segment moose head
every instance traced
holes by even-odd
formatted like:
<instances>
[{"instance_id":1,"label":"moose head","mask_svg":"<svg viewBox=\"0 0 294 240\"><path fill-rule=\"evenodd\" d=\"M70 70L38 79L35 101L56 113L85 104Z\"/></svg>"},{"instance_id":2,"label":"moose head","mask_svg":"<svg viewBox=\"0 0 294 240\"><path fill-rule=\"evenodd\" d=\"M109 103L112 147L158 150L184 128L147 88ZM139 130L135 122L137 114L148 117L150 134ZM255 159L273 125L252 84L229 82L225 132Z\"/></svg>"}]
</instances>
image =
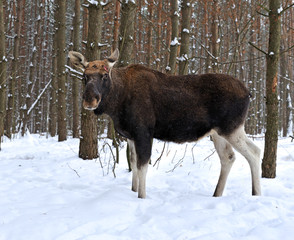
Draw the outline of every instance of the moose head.
<instances>
[{"instance_id":1,"label":"moose head","mask_svg":"<svg viewBox=\"0 0 294 240\"><path fill-rule=\"evenodd\" d=\"M84 73L83 79L85 85L83 97L83 107L88 110L93 110L97 109L105 94L109 91L110 83L110 72L112 68L115 64L118 59L119 55L119 51L117 48L109 57L103 60L95 60L89 63L84 56L80 52L70 51L69 54L70 62L77 68L81 69Z\"/></svg>"}]
</instances>

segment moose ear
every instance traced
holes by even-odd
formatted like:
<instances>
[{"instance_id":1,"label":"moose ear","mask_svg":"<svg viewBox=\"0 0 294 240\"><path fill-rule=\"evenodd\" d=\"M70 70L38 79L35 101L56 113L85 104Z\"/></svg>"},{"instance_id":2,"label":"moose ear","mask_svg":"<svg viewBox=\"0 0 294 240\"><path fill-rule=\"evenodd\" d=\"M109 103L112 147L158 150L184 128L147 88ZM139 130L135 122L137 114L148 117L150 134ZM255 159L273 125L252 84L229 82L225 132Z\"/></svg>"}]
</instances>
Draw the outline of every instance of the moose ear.
<instances>
[{"instance_id":1,"label":"moose ear","mask_svg":"<svg viewBox=\"0 0 294 240\"><path fill-rule=\"evenodd\" d=\"M119 51L117 47L114 52L106 59L109 67L111 69L115 64L119 57Z\"/></svg>"},{"instance_id":2,"label":"moose ear","mask_svg":"<svg viewBox=\"0 0 294 240\"><path fill-rule=\"evenodd\" d=\"M81 53L73 51L69 51L69 55L70 61L74 66L83 70L85 70L85 69L88 65L89 64L86 60L86 59Z\"/></svg>"}]
</instances>

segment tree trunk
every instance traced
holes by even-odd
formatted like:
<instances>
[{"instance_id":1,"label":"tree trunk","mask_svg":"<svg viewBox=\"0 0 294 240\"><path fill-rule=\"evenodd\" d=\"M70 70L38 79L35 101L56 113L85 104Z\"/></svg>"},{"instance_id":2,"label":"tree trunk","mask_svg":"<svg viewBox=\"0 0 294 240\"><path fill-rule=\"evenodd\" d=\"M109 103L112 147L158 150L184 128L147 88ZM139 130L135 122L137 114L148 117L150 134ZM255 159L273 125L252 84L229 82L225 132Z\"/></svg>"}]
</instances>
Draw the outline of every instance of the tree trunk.
<instances>
[{"instance_id":1,"label":"tree trunk","mask_svg":"<svg viewBox=\"0 0 294 240\"><path fill-rule=\"evenodd\" d=\"M290 120L290 108L289 110L290 105L289 98L289 92L290 84L288 83L287 72L287 66L286 53L281 55L280 62L280 77L281 75L280 82L281 80L280 89L280 99L281 99L280 103L281 107L279 108L280 110L280 128L283 137L287 137ZM283 48L285 48L286 47L284 39L280 42L283 43Z\"/></svg>"},{"instance_id":2,"label":"tree trunk","mask_svg":"<svg viewBox=\"0 0 294 240\"><path fill-rule=\"evenodd\" d=\"M117 47L118 49L118 39L119 23L120 8L120 4L119 1L116 1L115 4L115 14L113 30L113 36L112 51L114 51Z\"/></svg>"},{"instance_id":3,"label":"tree trunk","mask_svg":"<svg viewBox=\"0 0 294 240\"><path fill-rule=\"evenodd\" d=\"M167 73L174 75L176 70L176 62L177 58L178 46L179 42L178 41L179 21L179 17L178 0L172 0L171 3L171 16L172 30L171 37L170 50L169 65L167 71Z\"/></svg>"},{"instance_id":4,"label":"tree trunk","mask_svg":"<svg viewBox=\"0 0 294 240\"><path fill-rule=\"evenodd\" d=\"M190 43L189 45L190 37L190 29L191 9L191 0L183 0L182 3L182 9L181 7L182 15L182 21L181 40L180 54L179 63L179 75L189 74L188 73L188 59L189 49Z\"/></svg>"},{"instance_id":5,"label":"tree trunk","mask_svg":"<svg viewBox=\"0 0 294 240\"><path fill-rule=\"evenodd\" d=\"M51 75L52 81L50 91L50 98L49 117L49 132L51 137L53 137L56 135L57 125L57 91L58 87L57 80L57 53L56 44L57 46L56 34L54 34L53 38L52 57L52 71ZM57 14L55 11L55 15Z\"/></svg>"},{"instance_id":6,"label":"tree trunk","mask_svg":"<svg viewBox=\"0 0 294 240\"><path fill-rule=\"evenodd\" d=\"M118 61L118 67L128 66L127 65L133 62L133 58L134 39L133 41L134 35L134 30L135 32L134 25L136 13L136 3L132 1L128 1L124 0L121 4L121 22L119 36L119 45L120 55ZM107 130L110 131L113 133L112 135L113 137L113 142L116 143L118 138L117 134L114 134L115 133L113 124L110 124L111 128ZM127 156L129 156L128 151L127 149ZM119 156L117 154L117 160Z\"/></svg>"},{"instance_id":7,"label":"tree trunk","mask_svg":"<svg viewBox=\"0 0 294 240\"><path fill-rule=\"evenodd\" d=\"M153 34L152 28L153 22L153 4L154 6L153 0L149 0L148 3L148 22L146 31L147 33L146 53L146 65L149 67L151 67L152 63L152 51L153 53L152 44L153 46L152 42Z\"/></svg>"},{"instance_id":8,"label":"tree trunk","mask_svg":"<svg viewBox=\"0 0 294 240\"><path fill-rule=\"evenodd\" d=\"M20 14L22 6L21 7L22 1L18 1L17 6L15 5L16 3L14 2L14 17L15 15L14 24L15 29L14 32L14 38L13 57L12 64L11 77L8 86L9 90L8 97L8 106L6 116L6 134L10 139L12 134L15 132L15 102L16 84L18 77L18 70L19 64L18 66L19 58L19 53L20 31Z\"/></svg>"},{"instance_id":9,"label":"tree trunk","mask_svg":"<svg viewBox=\"0 0 294 240\"><path fill-rule=\"evenodd\" d=\"M280 52L280 16L278 10L280 7L280 0L269 0L269 38L268 53L266 57L267 62L266 83L266 102L267 116L266 123L265 144L264 155L262 163L262 177L271 178L275 178L276 174L277 143L278 141L278 99L277 95L278 75L278 68Z\"/></svg>"},{"instance_id":10,"label":"tree trunk","mask_svg":"<svg viewBox=\"0 0 294 240\"><path fill-rule=\"evenodd\" d=\"M79 136L79 112L80 114L79 107L79 93L80 85L78 80L77 79L73 79L72 88L72 92L73 106L72 104L73 112L73 126L72 130L73 134L73 138L78 138ZM73 50L75 51L79 51L80 39L80 4L81 6L80 0L75 0L75 14L73 20Z\"/></svg>"},{"instance_id":11,"label":"tree trunk","mask_svg":"<svg viewBox=\"0 0 294 240\"><path fill-rule=\"evenodd\" d=\"M3 0L0 0L0 149L1 151L1 147L2 137L4 133L4 123L6 107L6 103L5 99L6 95L6 64L7 60L6 60L5 39L4 19L3 4Z\"/></svg>"},{"instance_id":12,"label":"tree trunk","mask_svg":"<svg viewBox=\"0 0 294 240\"><path fill-rule=\"evenodd\" d=\"M79 151L79 157L83 159L93 159L98 157L98 119L94 112L88 110L82 109L81 118L81 131ZM102 19L103 10L100 1L98 5L93 4L89 4L88 13L89 11L88 30L89 28L87 41L86 56L87 60L91 61L95 60L100 59L100 51L98 43L99 43L101 39Z\"/></svg>"},{"instance_id":13,"label":"tree trunk","mask_svg":"<svg viewBox=\"0 0 294 240\"><path fill-rule=\"evenodd\" d=\"M136 13L136 3L133 1L129 1L123 0L121 4L121 21L119 37L119 45L120 55L118 61L118 67L120 67L128 65L133 62L133 58L134 38L134 25Z\"/></svg>"},{"instance_id":14,"label":"tree trunk","mask_svg":"<svg viewBox=\"0 0 294 240\"><path fill-rule=\"evenodd\" d=\"M213 0L213 6L214 8L212 12L211 31L211 52L213 56L212 59L212 69L213 73L218 73L219 71L218 61L219 49L219 36L218 32L219 20L218 21L219 11L218 0Z\"/></svg>"},{"instance_id":15,"label":"tree trunk","mask_svg":"<svg viewBox=\"0 0 294 240\"><path fill-rule=\"evenodd\" d=\"M58 141L63 141L67 139L66 113L66 84L65 65L66 61L65 44L66 37L65 35L66 27L65 23L66 13L66 1L62 0L57 0L58 15L57 19L57 33L56 31L57 37L56 36L57 44L57 69L58 91L58 130L57 128L58 134Z\"/></svg>"},{"instance_id":16,"label":"tree trunk","mask_svg":"<svg viewBox=\"0 0 294 240\"><path fill-rule=\"evenodd\" d=\"M161 48L162 33L162 0L159 0L158 3L157 10L158 14L157 19L157 32L156 37L157 35L156 48L156 69L159 70L160 70L160 64L162 61L161 55L161 51L162 47Z\"/></svg>"}]
</instances>

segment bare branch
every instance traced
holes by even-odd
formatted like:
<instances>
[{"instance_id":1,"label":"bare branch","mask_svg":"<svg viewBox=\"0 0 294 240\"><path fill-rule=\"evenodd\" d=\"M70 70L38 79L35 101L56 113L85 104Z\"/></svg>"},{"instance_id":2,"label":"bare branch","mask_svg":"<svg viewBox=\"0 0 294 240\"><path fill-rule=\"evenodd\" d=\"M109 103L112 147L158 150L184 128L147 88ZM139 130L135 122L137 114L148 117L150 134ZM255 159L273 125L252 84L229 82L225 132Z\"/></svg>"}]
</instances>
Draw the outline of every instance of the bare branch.
<instances>
[{"instance_id":1,"label":"bare branch","mask_svg":"<svg viewBox=\"0 0 294 240\"><path fill-rule=\"evenodd\" d=\"M27 113L27 116L29 116L29 115L40 99L51 83L52 81L52 79L51 79L44 88L35 101L31 106Z\"/></svg>"},{"instance_id":2,"label":"bare branch","mask_svg":"<svg viewBox=\"0 0 294 240\"><path fill-rule=\"evenodd\" d=\"M249 42L250 45L259 51L266 55L268 55L268 53L267 53L261 49L259 48L251 42Z\"/></svg>"},{"instance_id":3,"label":"bare branch","mask_svg":"<svg viewBox=\"0 0 294 240\"><path fill-rule=\"evenodd\" d=\"M162 156L165 149L166 143L165 141L164 144L163 149L160 155L155 162L153 166L154 167L157 163L158 162L159 162ZM158 165L159 165L159 164L158 163Z\"/></svg>"},{"instance_id":4,"label":"bare branch","mask_svg":"<svg viewBox=\"0 0 294 240\"><path fill-rule=\"evenodd\" d=\"M287 10L293 6L294 6L294 3L291 4L287 7L282 10L279 14L280 15L281 15Z\"/></svg>"},{"instance_id":5,"label":"bare branch","mask_svg":"<svg viewBox=\"0 0 294 240\"><path fill-rule=\"evenodd\" d=\"M293 48L294 48L294 45L292 45L292 46L285 50L280 53L281 54L283 54L289 51Z\"/></svg>"}]
</instances>

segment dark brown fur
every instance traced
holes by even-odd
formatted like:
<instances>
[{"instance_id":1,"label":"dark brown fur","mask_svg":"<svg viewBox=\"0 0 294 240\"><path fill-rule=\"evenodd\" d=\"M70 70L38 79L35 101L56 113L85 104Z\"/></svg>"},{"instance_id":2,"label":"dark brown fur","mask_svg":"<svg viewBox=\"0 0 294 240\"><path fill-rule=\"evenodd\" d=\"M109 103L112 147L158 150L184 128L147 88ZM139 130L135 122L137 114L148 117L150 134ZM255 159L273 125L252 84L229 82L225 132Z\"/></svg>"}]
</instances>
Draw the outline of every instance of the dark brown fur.
<instances>
[{"instance_id":1,"label":"dark brown fur","mask_svg":"<svg viewBox=\"0 0 294 240\"><path fill-rule=\"evenodd\" d=\"M112 69L110 74L103 71L85 71L85 77L87 82L84 96L84 100L90 102L94 95L101 100L98 107L93 111L97 114L107 113L113 120L115 128L120 134L135 141L136 150L138 155L138 166L144 164L150 159L151 151L151 139L156 138L161 140L179 142L194 141L200 138L213 129L220 135L226 136L230 134L241 125L244 123L249 103L249 93L242 82L230 76L221 74L188 75L182 76L170 76L154 70L152 70L141 65L131 65L125 68ZM90 100L87 93L91 95Z\"/></svg>"}]
</instances>

